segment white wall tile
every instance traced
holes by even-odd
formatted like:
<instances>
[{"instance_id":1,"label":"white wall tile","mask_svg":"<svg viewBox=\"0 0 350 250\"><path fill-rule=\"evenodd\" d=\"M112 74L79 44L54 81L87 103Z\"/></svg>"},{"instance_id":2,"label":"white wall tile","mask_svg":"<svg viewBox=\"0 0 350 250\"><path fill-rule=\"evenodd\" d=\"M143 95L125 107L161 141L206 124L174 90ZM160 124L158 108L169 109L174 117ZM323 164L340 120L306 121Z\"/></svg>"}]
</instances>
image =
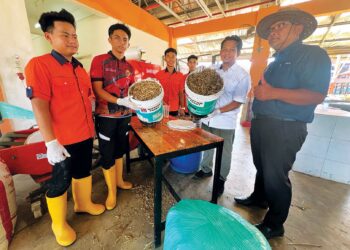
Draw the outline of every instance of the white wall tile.
<instances>
[{"instance_id":1,"label":"white wall tile","mask_svg":"<svg viewBox=\"0 0 350 250\"><path fill-rule=\"evenodd\" d=\"M293 170L299 172L300 172L314 176L320 177L321 176L321 172L323 168L324 163L324 159L305 154L302 154L300 151L297 155L295 163L293 165Z\"/></svg>"},{"instance_id":2,"label":"white wall tile","mask_svg":"<svg viewBox=\"0 0 350 250\"><path fill-rule=\"evenodd\" d=\"M307 124L308 128L309 135L319 136L322 137L331 138L334 131L336 125L337 117L335 116L329 116L325 115L315 114L315 116L314 120L311 124Z\"/></svg>"},{"instance_id":3,"label":"white wall tile","mask_svg":"<svg viewBox=\"0 0 350 250\"><path fill-rule=\"evenodd\" d=\"M332 138L334 139L345 140L350 141L350 118L348 117L338 117L337 120L334 132Z\"/></svg>"},{"instance_id":4,"label":"white wall tile","mask_svg":"<svg viewBox=\"0 0 350 250\"><path fill-rule=\"evenodd\" d=\"M344 164L333 161L326 160L322 171L321 174L321 178L323 178L347 184L350 184L350 163L348 164Z\"/></svg>"},{"instance_id":5,"label":"white wall tile","mask_svg":"<svg viewBox=\"0 0 350 250\"><path fill-rule=\"evenodd\" d=\"M310 156L325 158L325 157L327 153L330 142L330 139L325 137L321 137L309 134L306 139L300 151L300 153L305 154L312 155Z\"/></svg>"},{"instance_id":6,"label":"white wall tile","mask_svg":"<svg viewBox=\"0 0 350 250\"><path fill-rule=\"evenodd\" d=\"M327 160L331 160L346 164L350 164L350 141L340 140L336 140L332 139L330 144L329 147L326 157Z\"/></svg>"}]
</instances>

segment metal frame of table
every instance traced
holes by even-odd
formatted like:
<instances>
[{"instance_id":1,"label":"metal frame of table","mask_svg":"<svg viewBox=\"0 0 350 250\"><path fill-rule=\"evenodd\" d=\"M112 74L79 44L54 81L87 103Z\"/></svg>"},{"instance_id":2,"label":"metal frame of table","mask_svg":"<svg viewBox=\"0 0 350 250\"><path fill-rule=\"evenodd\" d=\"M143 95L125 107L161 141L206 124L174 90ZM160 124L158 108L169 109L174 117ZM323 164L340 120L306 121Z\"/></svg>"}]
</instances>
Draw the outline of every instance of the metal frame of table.
<instances>
[{"instance_id":1,"label":"metal frame of table","mask_svg":"<svg viewBox=\"0 0 350 250\"><path fill-rule=\"evenodd\" d=\"M211 149L216 149L215 168L213 182L213 188L211 202L216 204L218 197L218 183L220 175L223 144L223 139L199 128L188 131L175 131L168 128L166 124L166 120L152 127L144 127L137 118L133 117L130 126L136 137L142 145L147 151L149 157L153 157L155 170L154 179L154 239L155 247L161 246L161 233L165 228L165 221L161 222L162 210L162 181L163 181L173 196L178 201L181 199L169 182L163 175L162 168L164 166L165 160L180 156ZM186 142L180 135L191 135L191 134L199 136L203 139L211 138L212 142L208 142L204 145L198 145L187 147L183 147L179 144L171 150L167 151L156 150L151 145L154 141L154 137L147 138L144 134L154 134L160 136L159 140L163 140L163 132L176 143L183 139ZM129 153L127 153L127 169L130 170L130 163L136 160L130 159ZM178 138L169 137L176 134L181 137Z\"/></svg>"}]
</instances>

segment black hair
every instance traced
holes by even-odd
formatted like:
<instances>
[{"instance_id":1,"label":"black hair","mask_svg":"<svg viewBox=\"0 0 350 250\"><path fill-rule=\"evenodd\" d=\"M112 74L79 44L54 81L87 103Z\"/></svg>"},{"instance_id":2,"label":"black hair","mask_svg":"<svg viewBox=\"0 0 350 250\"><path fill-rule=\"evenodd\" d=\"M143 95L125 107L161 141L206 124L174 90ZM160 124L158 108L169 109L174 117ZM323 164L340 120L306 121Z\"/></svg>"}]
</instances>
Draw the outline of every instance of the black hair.
<instances>
[{"instance_id":1,"label":"black hair","mask_svg":"<svg viewBox=\"0 0 350 250\"><path fill-rule=\"evenodd\" d=\"M120 23L116 23L116 24L111 25L108 30L108 35L111 36L115 30L121 30L125 32L128 35L129 41L131 37L131 31L129 27L124 24Z\"/></svg>"},{"instance_id":2,"label":"black hair","mask_svg":"<svg viewBox=\"0 0 350 250\"><path fill-rule=\"evenodd\" d=\"M39 19L39 23L43 32L50 32L54 27L54 22L56 21L60 21L69 23L76 27L74 16L69 12L62 8L60 12L54 11L42 13Z\"/></svg>"},{"instance_id":3,"label":"black hair","mask_svg":"<svg viewBox=\"0 0 350 250\"><path fill-rule=\"evenodd\" d=\"M177 54L177 50L173 48L169 48L165 50L164 55L165 56L167 55L165 54L171 53L171 52L175 54L176 56Z\"/></svg>"},{"instance_id":4,"label":"black hair","mask_svg":"<svg viewBox=\"0 0 350 250\"><path fill-rule=\"evenodd\" d=\"M198 60L198 57L194 55L190 55L187 59L187 63L188 62L192 59Z\"/></svg>"},{"instance_id":5,"label":"black hair","mask_svg":"<svg viewBox=\"0 0 350 250\"><path fill-rule=\"evenodd\" d=\"M239 36L233 35L231 36L229 36L225 37L225 38L221 43L221 49L222 49L225 42L228 41L235 41L236 43L237 53L239 54L242 48L243 44L242 40Z\"/></svg>"}]
</instances>

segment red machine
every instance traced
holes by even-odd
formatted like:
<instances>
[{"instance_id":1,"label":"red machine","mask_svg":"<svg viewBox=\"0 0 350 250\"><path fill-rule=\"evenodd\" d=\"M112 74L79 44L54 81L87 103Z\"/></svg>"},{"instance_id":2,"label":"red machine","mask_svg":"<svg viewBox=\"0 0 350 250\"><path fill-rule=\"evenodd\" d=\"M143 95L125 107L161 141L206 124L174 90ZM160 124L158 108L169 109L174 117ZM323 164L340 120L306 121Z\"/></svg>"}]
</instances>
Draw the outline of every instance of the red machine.
<instances>
[{"instance_id":1,"label":"red machine","mask_svg":"<svg viewBox=\"0 0 350 250\"><path fill-rule=\"evenodd\" d=\"M133 67L135 71L135 73L136 79L141 77L141 79L152 78L154 78L156 73L161 70L161 66L149 63L143 62L145 61L132 60L128 60L128 61Z\"/></svg>"},{"instance_id":2,"label":"red machine","mask_svg":"<svg viewBox=\"0 0 350 250\"><path fill-rule=\"evenodd\" d=\"M50 165L48 164L46 156L46 147L44 142L39 142L25 145L24 142L27 136L37 131L39 129L31 129L27 130L17 131L10 134L16 135L15 139L17 146L6 148L0 150L0 158L5 161L12 175L19 174L27 174L32 175L37 182L41 182L49 179L49 175L52 169ZM21 143L23 145L18 145L17 143Z\"/></svg>"}]
</instances>

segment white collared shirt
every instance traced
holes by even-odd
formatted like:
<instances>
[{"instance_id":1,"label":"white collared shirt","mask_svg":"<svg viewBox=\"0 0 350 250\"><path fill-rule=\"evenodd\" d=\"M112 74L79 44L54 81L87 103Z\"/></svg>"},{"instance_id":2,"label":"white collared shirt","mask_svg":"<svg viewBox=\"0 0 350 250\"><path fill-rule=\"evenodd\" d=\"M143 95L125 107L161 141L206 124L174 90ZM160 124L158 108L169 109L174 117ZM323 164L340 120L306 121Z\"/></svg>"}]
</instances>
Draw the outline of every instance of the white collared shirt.
<instances>
[{"instance_id":1,"label":"white collared shirt","mask_svg":"<svg viewBox=\"0 0 350 250\"><path fill-rule=\"evenodd\" d=\"M248 92L251 86L251 81L249 73L245 71L242 67L236 63L229 68L229 69L225 71L220 66L214 67L218 74L222 77L224 84L224 92L219 98L216 104L216 109L225 106L233 101L241 103L245 103ZM210 119L202 119L202 122L210 127L221 129L235 129L236 125L237 116L241 108L237 108L228 112L221 113L217 115Z\"/></svg>"}]
</instances>

